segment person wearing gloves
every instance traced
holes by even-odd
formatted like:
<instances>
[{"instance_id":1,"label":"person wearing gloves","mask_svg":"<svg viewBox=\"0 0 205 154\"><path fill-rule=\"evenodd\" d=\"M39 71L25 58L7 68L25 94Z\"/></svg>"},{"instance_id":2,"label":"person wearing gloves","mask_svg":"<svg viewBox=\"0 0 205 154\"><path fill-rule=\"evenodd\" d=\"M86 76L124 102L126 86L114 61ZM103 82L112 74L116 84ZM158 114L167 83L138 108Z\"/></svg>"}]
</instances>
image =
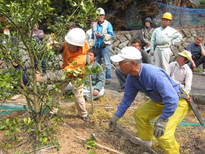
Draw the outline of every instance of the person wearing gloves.
<instances>
[{"instance_id":1,"label":"person wearing gloves","mask_svg":"<svg viewBox=\"0 0 205 154\"><path fill-rule=\"evenodd\" d=\"M151 55L154 55L154 64L157 66L163 68L166 72L168 69L170 58L173 54L171 50L170 46L175 44L181 41L182 40L182 36L178 31L173 28L169 26L171 24L172 18L172 14L168 12L167 12L163 14L162 18L162 22L160 27L156 28L152 34L151 41Z\"/></svg>"},{"instance_id":2,"label":"person wearing gloves","mask_svg":"<svg viewBox=\"0 0 205 154\"><path fill-rule=\"evenodd\" d=\"M87 54L90 48L86 40L86 35L83 29L79 28L73 28L66 34L64 43L63 48L63 69L52 72L45 72L47 73L42 76L41 74L36 74L36 80L40 82L47 81L61 81L65 73L68 73L68 75L66 79L68 80L62 87L63 91L65 89L65 85L66 86L70 83L69 79L77 80L79 78L86 75L85 72L85 68L88 63L89 59ZM89 121L90 119L87 112L86 107L85 100L83 95L83 91L84 85L72 85L72 90L74 94L76 107L77 107L78 113L81 119L85 121ZM83 72L77 76L74 76L68 72L78 70L80 69Z\"/></svg>"},{"instance_id":3,"label":"person wearing gloves","mask_svg":"<svg viewBox=\"0 0 205 154\"><path fill-rule=\"evenodd\" d=\"M179 154L179 145L176 140L174 134L177 126L183 119L189 110L189 106L186 100L180 97L181 93L181 89L180 84L177 83L162 69L153 65L141 63L141 59L142 57L140 53L136 48L132 47L124 47L120 52L120 53L111 57L111 61L119 63L121 69L124 73L128 75L125 87L125 92L123 98L118 106L117 111L113 115L109 123L110 130L112 131L116 129L117 120L121 118L125 113L128 108L132 103L137 95L138 91L145 93L150 99L145 103L140 105L136 110L134 114L135 119L136 123L137 134L140 139L145 143L151 147L152 139L155 136L159 143L162 149L168 154ZM152 126L151 120L156 120Z\"/></svg>"},{"instance_id":4,"label":"person wearing gloves","mask_svg":"<svg viewBox=\"0 0 205 154\"><path fill-rule=\"evenodd\" d=\"M105 19L105 12L103 8L98 8L97 10L98 20L93 26L92 31L93 29L93 37L95 41L94 46L96 53L96 61L100 64L105 63L106 73L105 71L106 79L106 83L109 84L112 79L112 67L110 59L109 51L110 49L111 39L114 37L113 28L110 22L106 20Z\"/></svg>"},{"instance_id":5,"label":"person wearing gloves","mask_svg":"<svg viewBox=\"0 0 205 154\"><path fill-rule=\"evenodd\" d=\"M190 52L186 50L181 51L183 52L178 53L179 57L178 55L177 60L169 64L168 73L171 77L173 79L180 84L184 89L185 90L189 93L191 90L192 81L193 75L192 71L187 63L189 62L194 63L192 59L192 56Z\"/></svg>"}]
</instances>

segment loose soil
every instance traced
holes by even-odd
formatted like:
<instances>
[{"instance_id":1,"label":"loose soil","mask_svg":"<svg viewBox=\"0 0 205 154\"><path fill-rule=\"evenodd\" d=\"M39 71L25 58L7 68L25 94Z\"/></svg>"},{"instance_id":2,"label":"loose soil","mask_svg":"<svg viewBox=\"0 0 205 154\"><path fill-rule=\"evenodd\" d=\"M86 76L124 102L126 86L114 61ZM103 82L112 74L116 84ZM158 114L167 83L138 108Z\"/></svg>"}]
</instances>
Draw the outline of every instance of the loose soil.
<instances>
[{"instance_id":1,"label":"loose soil","mask_svg":"<svg viewBox=\"0 0 205 154\"><path fill-rule=\"evenodd\" d=\"M106 94L101 98L95 101L94 100L95 108L95 112L90 115L91 119L91 122L87 123L77 117L73 102L63 102L60 109L59 114L63 118L63 123L57 128L56 135L59 141L60 147L59 152L55 149L44 149L37 152L40 154L80 154L93 153L90 151L95 150L95 154L110 154L114 152L95 147L97 148L88 149L85 142L77 138L78 137L89 139L93 133L96 135L97 143L126 154L149 154L148 150L141 146L132 143L127 139L120 134L116 132L110 132L108 129L108 122L113 113L116 111L116 108L120 100L123 96L123 93L119 93L116 89L119 89L119 85L115 79L109 86L106 86ZM176 137L181 146L181 154L201 154L205 153L205 130L200 126L178 126L176 132ZM133 113L137 106L142 103L147 99L144 95L140 93L133 104L128 110L123 118L119 122L119 124L133 132L135 132L135 122L133 117ZM20 152L31 151L25 144L15 149L4 149L5 152L2 151L2 153L13 153L16 151ZM191 111L186 117L184 121L193 122L198 122ZM162 152L158 146L156 141L154 139L154 149L157 153L162 154ZM203 117L205 117L205 106L199 106ZM87 106L89 111L91 111L91 105L88 101ZM3 138L3 132L0 132L0 142Z\"/></svg>"}]
</instances>

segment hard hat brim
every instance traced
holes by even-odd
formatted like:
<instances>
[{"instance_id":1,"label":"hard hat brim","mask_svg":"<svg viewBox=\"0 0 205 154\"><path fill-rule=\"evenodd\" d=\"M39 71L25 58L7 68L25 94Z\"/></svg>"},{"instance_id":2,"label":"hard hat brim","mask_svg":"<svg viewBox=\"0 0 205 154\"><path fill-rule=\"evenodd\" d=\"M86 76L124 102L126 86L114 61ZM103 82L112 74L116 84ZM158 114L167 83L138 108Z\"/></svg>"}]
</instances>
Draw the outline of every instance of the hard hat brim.
<instances>
[{"instance_id":1,"label":"hard hat brim","mask_svg":"<svg viewBox=\"0 0 205 154\"><path fill-rule=\"evenodd\" d=\"M187 57L187 56L182 53L179 53L177 54L189 60L191 60L191 59Z\"/></svg>"},{"instance_id":2,"label":"hard hat brim","mask_svg":"<svg viewBox=\"0 0 205 154\"><path fill-rule=\"evenodd\" d=\"M117 63L122 61L125 60L125 59L118 55L115 55L110 57L112 59L110 60Z\"/></svg>"},{"instance_id":3,"label":"hard hat brim","mask_svg":"<svg viewBox=\"0 0 205 154\"><path fill-rule=\"evenodd\" d=\"M162 17L162 19L164 19L172 21L173 20L168 18Z\"/></svg>"}]
</instances>

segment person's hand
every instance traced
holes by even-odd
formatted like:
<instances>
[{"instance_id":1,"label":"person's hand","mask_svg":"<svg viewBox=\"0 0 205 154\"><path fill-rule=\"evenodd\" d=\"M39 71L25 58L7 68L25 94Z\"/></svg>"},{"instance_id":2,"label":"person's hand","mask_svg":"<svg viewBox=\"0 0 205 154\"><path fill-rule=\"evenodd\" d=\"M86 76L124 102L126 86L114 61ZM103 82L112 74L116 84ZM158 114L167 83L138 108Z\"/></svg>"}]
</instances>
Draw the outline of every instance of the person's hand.
<instances>
[{"instance_id":1,"label":"person's hand","mask_svg":"<svg viewBox=\"0 0 205 154\"><path fill-rule=\"evenodd\" d=\"M37 82L42 82L43 81L43 77L40 73L36 73L35 77Z\"/></svg>"},{"instance_id":2,"label":"person's hand","mask_svg":"<svg viewBox=\"0 0 205 154\"><path fill-rule=\"evenodd\" d=\"M34 33L33 32L32 37L36 37L38 35Z\"/></svg>"},{"instance_id":3,"label":"person's hand","mask_svg":"<svg viewBox=\"0 0 205 154\"><path fill-rule=\"evenodd\" d=\"M95 34L97 38L102 37L102 34L98 33Z\"/></svg>"},{"instance_id":4,"label":"person's hand","mask_svg":"<svg viewBox=\"0 0 205 154\"><path fill-rule=\"evenodd\" d=\"M117 120L120 118L118 117L114 114L110 120L109 123L109 129L110 131L114 131L115 130L117 125Z\"/></svg>"},{"instance_id":5,"label":"person's hand","mask_svg":"<svg viewBox=\"0 0 205 154\"><path fill-rule=\"evenodd\" d=\"M146 44L147 49L149 46L150 48L150 43L148 41Z\"/></svg>"},{"instance_id":6,"label":"person's hand","mask_svg":"<svg viewBox=\"0 0 205 154\"><path fill-rule=\"evenodd\" d=\"M93 89L93 96L97 96L99 93L99 91L95 89L94 91Z\"/></svg>"},{"instance_id":7,"label":"person's hand","mask_svg":"<svg viewBox=\"0 0 205 154\"><path fill-rule=\"evenodd\" d=\"M193 61L192 66L193 69L196 68L196 65Z\"/></svg>"},{"instance_id":8,"label":"person's hand","mask_svg":"<svg viewBox=\"0 0 205 154\"><path fill-rule=\"evenodd\" d=\"M19 65L15 62L12 62L12 64L15 68L16 67Z\"/></svg>"},{"instance_id":9,"label":"person's hand","mask_svg":"<svg viewBox=\"0 0 205 154\"><path fill-rule=\"evenodd\" d=\"M187 99L187 102L192 102L193 100L191 96Z\"/></svg>"},{"instance_id":10,"label":"person's hand","mask_svg":"<svg viewBox=\"0 0 205 154\"><path fill-rule=\"evenodd\" d=\"M203 43L200 43L199 45L202 49L203 47Z\"/></svg>"},{"instance_id":11,"label":"person's hand","mask_svg":"<svg viewBox=\"0 0 205 154\"><path fill-rule=\"evenodd\" d=\"M155 123L154 126L154 135L157 139L158 138L164 135L165 130L166 126L166 124L168 120L162 119L163 118L158 118Z\"/></svg>"}]
</instances>

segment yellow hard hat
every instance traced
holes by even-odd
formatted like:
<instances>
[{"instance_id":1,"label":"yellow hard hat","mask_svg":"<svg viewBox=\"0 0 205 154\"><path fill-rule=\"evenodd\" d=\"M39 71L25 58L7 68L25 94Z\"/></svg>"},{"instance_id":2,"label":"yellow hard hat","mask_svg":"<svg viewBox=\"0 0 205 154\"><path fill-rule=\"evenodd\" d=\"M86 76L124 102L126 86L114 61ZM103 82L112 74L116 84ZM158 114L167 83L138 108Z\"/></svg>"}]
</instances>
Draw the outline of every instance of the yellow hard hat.
<instances>
[{"instance_id":1,"label":"yellow hard hat","mask_svg":"<svg viewBox=\"0 0 205 154\"><path fill-rule=\"evenodd\" d=\"M192 56L191 52L187 51L188 50L184 50L181 52L177 54L181 56L182 56L188 59L189 60L193 59L192 58Z\"/></svg>"},{"instance_id":2,"label":"yellow hard hat","mask_svg":"<svg viewBox=\"0 0 205 154\"><path fill-rule=\"evenodd\" d=\"M172 20L172 14L169 12L165 12L162 17L162 19L165 19Z\"/></svg>"}]
</instances>

